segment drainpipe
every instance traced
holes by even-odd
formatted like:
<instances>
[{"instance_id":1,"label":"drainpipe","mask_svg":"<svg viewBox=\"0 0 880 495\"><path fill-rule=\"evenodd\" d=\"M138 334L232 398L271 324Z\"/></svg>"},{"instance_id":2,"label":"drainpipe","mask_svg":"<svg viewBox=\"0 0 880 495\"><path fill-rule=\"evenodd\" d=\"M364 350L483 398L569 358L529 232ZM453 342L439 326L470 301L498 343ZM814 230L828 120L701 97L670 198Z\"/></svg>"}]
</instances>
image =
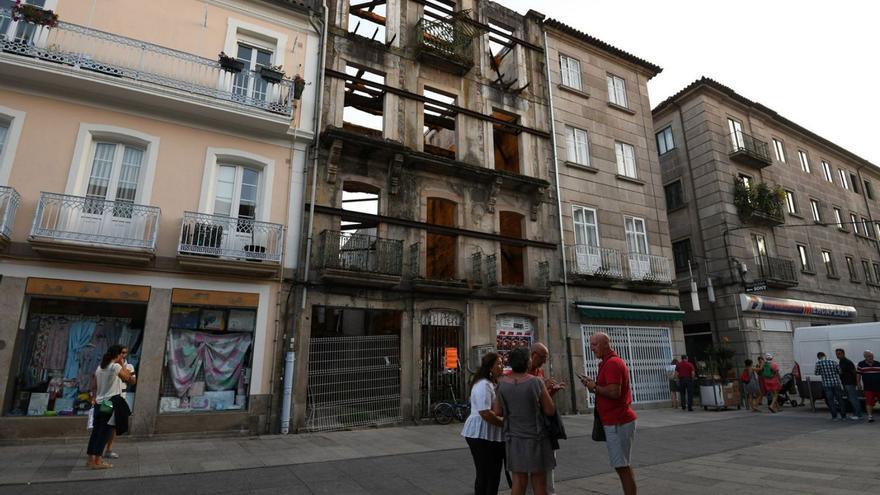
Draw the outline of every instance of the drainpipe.
<instances>
[{"instance_id":1,"label":"drainpipe","mask_svg":"<svg viewBox=\"0 0 880 495\"><path fill-rule=\"evenodd\" d=\"M561 334L565 337L567 361L569 370L569 387L572 411L577 412L577 402L574 384L576 383L574 373L571 337L570 332L569 300L567 274L567 262L565 254L565 247L561 195L561 190L559 182L558 159L556 137L555 114L553 100L549 55L549 48L546 29L542 27L542 31L545 51L545 65L549 104L549 112L551 131L551 144L553 168L557 201L558 226L560 237L560 250L562 263L563 295L563 306L565 326L565 332Z\"/></svg>"}]
</instances>

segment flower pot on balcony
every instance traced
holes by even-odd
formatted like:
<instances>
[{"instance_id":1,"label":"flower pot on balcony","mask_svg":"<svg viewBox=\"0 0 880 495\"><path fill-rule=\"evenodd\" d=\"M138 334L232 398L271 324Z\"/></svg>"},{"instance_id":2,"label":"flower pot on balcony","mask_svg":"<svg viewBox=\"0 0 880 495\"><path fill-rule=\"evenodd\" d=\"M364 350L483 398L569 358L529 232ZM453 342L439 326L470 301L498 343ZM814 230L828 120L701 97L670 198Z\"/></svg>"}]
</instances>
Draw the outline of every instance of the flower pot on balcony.
<instances>
[{"instance_id":1,"label":"flower pot on balcony","mask_svg":"<svg viewBox=\"0 0 880 495\"><path fill-rule=\"evenodd\" d=\"M22 21L33 24L50 28L56 26L58 19L58 15L51 10L41 8L33 5L19 3L12 8L12 19L15 21Z\"/></svg>"},{"instance_id":2,"label":"flower pot on balcony","mask_svg":"<svg viewBox=\"0 0 880 495\"><path fill-rule=\"evenodd\" d=\"M297 100L301 99L302 94L306 85L306 83L304 79L298 76L294 77L294 99Z\"/></svg>"},{"instance_id":3,"label":"flower pot on balcony","mask_svg":"<svg viewBox=\"0 0 880 495\"><path fill-rule=\"evenodd\" d=\"M222 70L233 73L237 73L241 72L244 68L244 62L240 61L233 57L231 57L222 52L221 52L218 58L218 61Z\"/></svg>"},{"instance_id":4,"label":"flower pot on balcony","mask_svg":"<svg viewBox=\"0 0 880 495\"><path fill-rule=\"evenodd\" d=\"M270 83L278 84L283 80L285 73L281 70L274 69L269 67L260 67L260 75L263 80Z\"/></svg>"}]
</instances>

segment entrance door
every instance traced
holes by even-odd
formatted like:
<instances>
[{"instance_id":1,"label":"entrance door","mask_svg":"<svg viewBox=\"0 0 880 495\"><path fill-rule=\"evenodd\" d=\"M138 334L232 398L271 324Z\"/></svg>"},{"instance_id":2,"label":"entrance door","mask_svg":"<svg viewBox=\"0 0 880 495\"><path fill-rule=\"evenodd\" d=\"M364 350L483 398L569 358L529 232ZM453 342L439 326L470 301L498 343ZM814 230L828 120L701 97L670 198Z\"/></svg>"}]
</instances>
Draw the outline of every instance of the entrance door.
<instances>
[{"instance_id":1,"label":"entrance door","mask_svg":"<svg viewBox=\"0 0 880 495\"><path fill-rule=\"evenodd\" d=\"M455 348L460 356L463 348L463 334L460 322L460 317L456 314L448 314L445 321L440 321L437 317L433 317L431 322L436 324L422 324L421 358L421 377L420 384L421 394L420 409L422 417L429 417L431 413L431 406L439 401L466 400L464 386L467 373L460 367L453 369L446 369L445 356L446 348ZM440 315L439 312L431 315Z\"/></svg>"},{"instance_id":2,"label":"entrance door","mask_svg":"<svg viewBox=\"0 0 880 495\"><path fill-rule=\"evenodd\" d=\"M524 270L524 247L503 242L500 243L501 253L501 281L502 285L511 286L523 286L525 277ZM500 235L518 239L523 239L523 222L524 216L515 212L503 211L500 214Z\"/></svg>"},{"instance_id":3,"label":"entrance door","mask_svg":"<svg viewBox=\"0 0 880 495\"><path fill-rule=\"evenodd\" d=\"M456 236L428 232L426 238L426 279L451 280L456 278L456 247L457 241ZM431 197L428 201L427 210L427 223L449 227L455 227L456 203L447 199Z\"/></svg>"}]
</instances>

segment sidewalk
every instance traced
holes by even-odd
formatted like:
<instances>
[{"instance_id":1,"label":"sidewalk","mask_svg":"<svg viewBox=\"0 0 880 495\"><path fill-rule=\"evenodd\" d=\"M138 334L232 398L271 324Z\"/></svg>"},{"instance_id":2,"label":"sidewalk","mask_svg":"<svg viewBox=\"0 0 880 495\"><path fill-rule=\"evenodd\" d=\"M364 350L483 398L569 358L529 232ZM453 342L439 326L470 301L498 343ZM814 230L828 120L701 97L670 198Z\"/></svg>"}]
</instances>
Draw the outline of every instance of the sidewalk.
<instances>
[{"instance_id":1,"label":"sidewalk","mask_svg":"<svg viewBox=\"0 0 880 495\"><path fill-rule=\"evenodd\" d=\"M461 423L445 425L410 426L324 433L251 437L145 441L118 439L116 449L121 457L112 461L114 468L106 470L90 470L85 467L85 438L79 446L68 443L0 447L0 485L189 474L323 462L450 450L467 448L460 435ZM745 411L703 412L685 413L670 409L639 410L639 430L741 418L751 414ZM592 430L592 414L564 417L566 429L570 438L589 436Z\"/></svg>"}]
</instances>

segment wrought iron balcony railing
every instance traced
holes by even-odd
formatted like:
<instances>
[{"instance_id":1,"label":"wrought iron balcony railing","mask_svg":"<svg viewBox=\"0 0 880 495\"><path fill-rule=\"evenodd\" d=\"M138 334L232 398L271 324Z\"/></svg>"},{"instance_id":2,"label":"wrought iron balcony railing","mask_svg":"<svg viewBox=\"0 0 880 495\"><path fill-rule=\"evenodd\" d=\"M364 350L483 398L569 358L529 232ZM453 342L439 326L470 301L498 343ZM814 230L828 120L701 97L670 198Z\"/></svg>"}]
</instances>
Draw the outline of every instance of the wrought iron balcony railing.
<instances>
[{"instance_id":1,"label":"wrought iron balcony railing","mask_svg":"<svg viewBox=\"0 0 880 495\"><path fill-rule=\"evenodd\" d=\"M380 238L370 235L326 230L321 233L320 240L320 265L322 269L332 269L397 276L402 275L403 241L399 240Z\"/></svg>"},{"instance_id":2,"label":"wrought iron balcony railing","mask_svg":"<svg viewBox=\"0 0 880 495\"><path fill-rule=\"evenodd\" d=\"M443 62L455 64L459 72L466 72L474 63L473 39L482 32L467 20L468 12L460 12L447 19L433 19L423 18L418 21L415 27L416 52L420 57L427 56L438 62Z\"/></svg>"},{"instance_id":3,"label":"wrought iron balcony railing","mask_svg":"<svg viewBox=\"0 0 880 495\"><path fill-rule=\"evenodd\" d=\"M60 21L52 28L28 24L23 20L18 20L20 27L13 36L0 35L0 50L92 72L163 87L182 92L238 104L288 116L293 115L294 83L286 78L277 83L263 78L258 71L244 70L234 73L223 70L218 61L126 37ZM0 9L0 26L7 26L12 22L10 9Z\"/></svg>"},{"instance_id":4,"label":"wrought iron balcony railing","mask_svg":"<svg viewBox=\"0 0 880 495\"><path fill-rule=\"evenodd\" d=\"M47 241L62 241L97 246L155 251L160 214L159 207L140 205L125 201L115 201L53 193L41 192L30 235L32 240Z\"/></svg>"},{"instance_id":5,"label":"wrought iron balcony railing","mask_svg":"<svg viewBox=\"0 0 880 495\"><path fill-rule=\"evenodd\" d=\"M498 256L494 254L486 256L487 285L491 288L506 287L519 287L530 290L543 291L550 289L550 267L548 261L538 261L535 266L536 270L533 284L527 281L523 284L505 284L499 275L502 269L499 265Z\"/></svg>"},{"instance_id":6,"label":"wrought iron balcony railing","mask_svg":"<svg viewBox=\"0 0 880 495\"><path fill-rule=\"evenodd\" d=\"M185 255L203 256L237 260L281 263L284 230L283 225L244 218L239 218L191 212L185 212L182 221L178 253Z\"/></svg>"},{"instance_id":7,"label":"wrought iron balcony railing","mask_svg":"<svg viewBox=\"0 0 880 495\"><path fill-rule=\"evenodd\" d=\"M639 253L627 253L627 279L634 281L669 284L673 281L671 262L665 257Z\"/></svg>"},{"instance_id":8,"label":"wrought iron balcony railing","mask_svg":"<svg viewBox=\"0 0 880 495\"><path fill-rule=\"evenodd\" d=\"M768 144L765 142L741 131L737 131L729 134L730 150L730 155L732 159L738 159L746 163L761 167L772 164Z\"/></svg>"},{"instance_id":9,"label":"wrought iron balcony railing","mask_svg":"<svg viewBox=\"0 0 880 495\"><path fill-rule=\"evenodd\" d=\"M754 262L756 270L756 277L765 281L772 285L791 286L798 284L797 270L793 260L762 255L755 257Z\"/></svg>"},{"instance_id":10,"label":"wrought iron balcony railing","mask_svg":"<svg viewBox=\"0 0 880 495\"><path fill-rule=\"evenodd\" d=\"M21 199L19 193L13 188L5 186L0 186L0 237L4 237L6 240L10 239L15 218Z\"/></svg>"},{"instance_id":11,"label":"wrought iron balcony railing","mask_svg":"<svg viewBox=\"0 0 880 495\"><path fill-rule=\"evenodd\" d=\"M615 278L619 279L624 277L623 265L621 255L618 250L588 245L572 245L567 248L569 272L574 275L592 277Z\"/></svg>"},{"instance_id":12,"label":"wrought iron balcony railing","mask_svg":"<svg viewBox=\"0 0 880 495\"><path fill-rule=\"evenodd\" d=\"M422 276L421 265L423 258L421 241L410 244L409 251L409 277L415 279L423 278L428 280L449 281L459 281L454 274L450 276L444 276L431 273L426 273L424 277ZM477 286L482 285L482 253L476 250L470 257L471 264L466 276L468 282ZM457 256L456 251L450 251L449 256ZM442 263L447 260L438 260L434 263ZM451 261L453 266L455 264L453 260L448 260Z\"/></svg>"}]
</instances>

